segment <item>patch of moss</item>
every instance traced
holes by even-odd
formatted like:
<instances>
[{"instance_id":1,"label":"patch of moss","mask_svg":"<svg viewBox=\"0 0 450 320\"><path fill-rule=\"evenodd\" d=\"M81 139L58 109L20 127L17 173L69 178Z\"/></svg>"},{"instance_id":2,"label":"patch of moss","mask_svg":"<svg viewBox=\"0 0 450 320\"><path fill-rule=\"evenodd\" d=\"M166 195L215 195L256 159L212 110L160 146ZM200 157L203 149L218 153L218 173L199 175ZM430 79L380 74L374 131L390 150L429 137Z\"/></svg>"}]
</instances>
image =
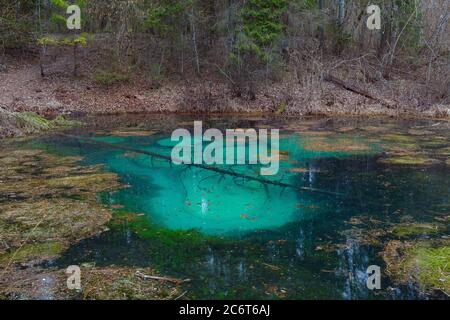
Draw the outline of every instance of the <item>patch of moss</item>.
<instances>
[{"instance_id":1,"label":"patch of moss","mask_svg":"<svg viewBox=\"0 0 450 320\"><path fill-rule=\"evenodd\" d=\"M362 139L356 139L353 137L345 135L341 135L338 137L334 136L336 135L332 133L329 135L325 134L321 134L310 136L302 137L300 141L301 144L305 150L317 152L344 153L351 153L355 154L362 153L367 153L372 151L371 146Z\"/></svg>"},{"instance_id":2,"label":"patch of moss","mask_svg":"<svg viewBox=\"0 0 450 320\"><path fill-rule=\"evenodd\" d=\"M59 128L77 127L82 126L82 123L79 121L71 120L67 119L62 115L58 115L53 121L52 119L52 124Z\"/></svg>"},{"instance_id":3,"label":"patch of moss","mask_svg":"<svg viewBox=\"0 0 450 320\"><path fill-rule=\"evenodd\" d=\"M439 161L435 159L429 158L423 155L405 155L403 156L393 156L389 157L379 160L379 162L386 164L396 165L415 166L423 166L432 165L438 163Z\"/></svg>"},{"instance_id":4,"label":"patch of moss","mask_svg":"<svg viewBox=\"0 0 450 320\"><path fill-rule=\"evenodd\" d=\"M12 263L22 263L36 259L42 260L43 259L49 259L57 257L63 250L63 245L56 241L51 241L47 242L31 244L26 244L22 247L14 249L7 253L0 256L0 266L5 265Z\"/></svg>"},{"instance_id":5,"label":"patch of moss","mask_svg":"<svg viewBox=\"0 0 450 320\"><path fill-rule=\"evenodd\" d=\"M96 73L93 77L96 82L104 86L109 87L120 83L124 83L130 81L130 76L127 74L120 73L112 71L101 71Z\"/></svg>"},{"instance_id":6,"label":"patch of moss","mask_svg":"<svg viewBox=\"0 0 450 320\"><path fill-rule=\"evenodd\" d=\"M407 284L409 281L415 283L421 290L429 292L433 290L439 290L443 292L448 296L450 293L450 245L449 241L434 242L426 241L421 241L413 243L397 241L390 241L387 245L382 254L384 260L387 266L387 271L394 280L400 283Z\"/></svg>"},{"instance_id":7,"label":"patch of moss","mask_svg":"<svg viewBox=\"0 0 450 320\"><path fill-rule=\"evenodd\" d=\"M416 138L408 135L400 134L386 134L379 137L384 141L391 142L391 143L410 144L415 144L416 142Z\"/></svg>"},{"instance_id":8,"label":"patch of moss","mask_svg":"<svg viewBox=\"0 0 450 320\"><path fill-rule=\"evenodd\" d=\"M33 112L10 112L0 107L0 136L18 136L37 133L54 129L58 129L79 126L82 124L76 121L67 120L64 116L60 115L56 119L52 120L47 119Z\"/></svg>"},{"instance_id":9,"label":"patch of moss","mask_svg":"<svg viewBox=\"0 0 450 320\"><path fill-rule=\"evenodd\" d=\"M402 238L406 238L411 237L423 235L430 235L437 234L442 231L442 227L436 224L414 223L410 223L406 224L402 224L394 226L391 230L391 233L398 237Z\"/></svg>"}]
</instances>

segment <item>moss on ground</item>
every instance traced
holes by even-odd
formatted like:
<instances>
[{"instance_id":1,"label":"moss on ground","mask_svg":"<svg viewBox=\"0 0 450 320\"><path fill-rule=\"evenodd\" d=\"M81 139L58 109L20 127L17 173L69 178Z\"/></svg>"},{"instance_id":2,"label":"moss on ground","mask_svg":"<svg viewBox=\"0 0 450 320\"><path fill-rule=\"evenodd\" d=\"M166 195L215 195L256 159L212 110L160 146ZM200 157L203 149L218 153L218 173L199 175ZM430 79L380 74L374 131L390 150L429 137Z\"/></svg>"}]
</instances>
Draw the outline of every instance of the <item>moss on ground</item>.
<instances>
[{"instance_id":1,"label":"moss on ground","mask_svg":"<svg viewBox=\"0 0 450 320\"><path fill-rule=\"evenodd\" d=\"M25 263L35 259L41 260L46 259L51 259L56 257L62 252L63 248L62 244L57 241L49 241L49 242L25 244L25 245L7 253L0 256L0 266L5 266L13 262L16 263Z\"/></svg>"},{"instance_id":2,"label":"moss on ground","mask_svg":"<svg viewBox=\"0 0 450 320\"><path fill-rule=\"evenodd\" d=\"M30 134L34 134L55 129L61 129L79 126L82 124L77 121L67 120L64 116L60 115L53 120L49 120L33 112L12 112L0 107L0 137L17 136L21 136Z\"/></svg>"},{"instance_id":3,"label":"moss on ground","mask_svg":"<svg viewBox=\"0 0 450 320\"><path fill-rule=\"evenodd\" d=\"M389 231L394 235L401 238L407 238L417 236L430 235L434 235L439 233L443 231L443 228L439 225L435 224L417 223L409 223L396 225Z\"/></svg>"},{"instance_id":4,"label":"moss on ground","mask_svg":"<svg viewBox=\"0 0 450 320\"><path fill-rule=\"evenodd\" d=\"M402 284L413 283L418 286L421 290L430 292L434 290L438 290L444 292L448 297L450 293L450 241L433 241L403 242L395 240L388 243L382 254L384 260L387 266L387 271L393 279Z\"/></svg>"},{"instance_id":5,"label":"moss on ground","mask_svg":"<svg viewBox=\"0 0 450 320\"><path fill-rule=\"evenodd\" d=\"M436 160L423 155L403 155L401 156L393 156L386 158L380 160L381 163L393 165L418 166L421 166L432 165L437 163L440 162Z\"/></svg>"},{"instance_id":6,"label":"moss on ground","mask_svg":"<svg viewBox=\"0 0 450 320\"><path fill-rule=\"evenodd\" d=\"M315 132L315 134L304 132L302 132L301 135L300 143L305 150L317 152L346 153L363 154L372 152L372 148L365 140L361 139L355 139L354 137L346 135L340 135L336 137L336 133L319 132Z\"/></svg>"}]
</instances>

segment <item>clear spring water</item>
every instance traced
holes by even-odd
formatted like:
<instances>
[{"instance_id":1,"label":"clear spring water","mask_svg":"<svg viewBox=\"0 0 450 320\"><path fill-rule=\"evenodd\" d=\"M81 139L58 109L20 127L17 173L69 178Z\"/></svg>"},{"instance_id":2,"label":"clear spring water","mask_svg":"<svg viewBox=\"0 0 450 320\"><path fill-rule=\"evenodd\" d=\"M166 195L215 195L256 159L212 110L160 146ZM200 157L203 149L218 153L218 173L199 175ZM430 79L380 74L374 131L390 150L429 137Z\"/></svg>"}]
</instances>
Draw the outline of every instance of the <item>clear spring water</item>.
<instances>
[{"instance_id":1,"label":"clear spring water","mask_svg":"<svg viewBox=\"0 0 450 320\"><path fill-rule=\"evenodd\" d=\"M449 213L450 166L445 165L445 157L436 165L420 166L387 165L380 162L386 143L392 144L392 133L406 135L410 129L434 125L427 122L386 123L382 120L370 123L353 120L332 121L270 120L208 120L208 126L220 128L272 127L283 129L279 147L283 154L279 174L266 178L287 183L297 187L308 187L331 192L337 195L308 192L225 176L202 169L183 166L171 166L168 162L150 158L146 155L106 146L81 142L77 139L54 137L43 139L47 147L61 153L85 156L83 164L105 164L105 170L118 173L122 183L129 187L100 196L103 203L117 208L118 217L126 212L137 220L114 220L108 232L74 246L56 263L62 265L94 262L98 265L152 266L162 273L194 279L186 288L192 298L231 298L352 299L419 298L419 293L412 287L395 286L388 277L383 276L383 290L374 293L365 286L367 266L375 264L384 267L379 254L383 246L366 244L364 237L347 231L354 227L348 223L353 217L368 216L375 221L395 223L406 217L415 221L432 221L434 213ZM134 119L132 123L153 132L148 135L127 136L115 134L110 124L106 129L73 134L87 136L96 141L170 155L171 145L168 139L172 130L179 127L192 128L191 118L174 118L164 126L152 119L145 122ZM447 123L435 127L437 136L444 137L438 144L425 137L400 142L404 144L420 143L432 155L449 146ZM253 176L258 174L258 166L236 165L233 170ZM363 225L359 228L369 233L372 226ZM386 128L382 133L372 128Z\"/></svg>"}]
</instances>

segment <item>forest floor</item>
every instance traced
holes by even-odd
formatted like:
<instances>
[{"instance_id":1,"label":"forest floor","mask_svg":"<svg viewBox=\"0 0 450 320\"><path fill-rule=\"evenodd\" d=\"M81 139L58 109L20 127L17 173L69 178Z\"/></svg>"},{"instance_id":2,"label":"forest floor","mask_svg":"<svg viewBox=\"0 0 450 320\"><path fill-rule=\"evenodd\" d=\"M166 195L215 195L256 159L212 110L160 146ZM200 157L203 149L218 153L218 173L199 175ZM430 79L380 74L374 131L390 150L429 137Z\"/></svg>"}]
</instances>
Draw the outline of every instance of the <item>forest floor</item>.
<instances>
[{"instance_id":1,"label":"forest floor","mask_svg":"<svg viewBox=\"0 0 450 320\"><path fill-rule=\"evenodd\" d=\"M87 72L82 72L80 77L73 77L70 72L70 63L67 59L53 62L47 77L41 77L39 63L36 58L20 59L7 56L7 67L0 71L0 107L6 110L16 112L30 111L49 118L62 114L82 115L93 114L144 113L160 113L271 113L287 115L320 115L329 116L346 115L450 118L450 105L429 104L425 107L419 84L412 80L394 79L367 84L351 82L377 99L368 98L331 82L314 80L306 75L302 84L297 81L262 82L253 90L254 94L237 93L235 88L224 76L191 77L187 79L167 79L156 85L137 77L108 86L100 84Z\"/></svg>"}]
</instances>

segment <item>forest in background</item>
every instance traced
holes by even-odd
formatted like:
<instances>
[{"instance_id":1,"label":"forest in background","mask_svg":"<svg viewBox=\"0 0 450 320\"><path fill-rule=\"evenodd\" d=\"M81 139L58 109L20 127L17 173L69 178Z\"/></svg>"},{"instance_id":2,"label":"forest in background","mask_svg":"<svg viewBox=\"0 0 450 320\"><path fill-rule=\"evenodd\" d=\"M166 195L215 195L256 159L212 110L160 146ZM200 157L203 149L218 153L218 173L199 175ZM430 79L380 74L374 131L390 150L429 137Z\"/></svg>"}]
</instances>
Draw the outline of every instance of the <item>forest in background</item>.
<instances>
[{"instance_id":1,"label":"forest in background","mask_svg":"<svg viewBox=\"0 0 450 320\"><path fill-rule=\"evenodd\" d=\"M154 90L183 82L183 111L207 111L232 100L260 111L258 104L268 104L262 110L280 113L313 112L312 102L329 109L351 103L352 98L340 98L334 91L341 90L362 99L392 109L398 109L401 104L422 111L437 105L441 107L438 116L448 116L450 98L450 0L192 0L13 0L0 0L0 66L7 73L10 57L36 57L42 77L52 76L56 65L74 82L84 77L103 88L122 86L139 81ZM68 30L66 9L72 3L81 7L82 30ZM369 15L366 11L368 4L377 4L381 9L381 30L369 30L366 24ZM20 111L17 104L5 107ZM335 90L326 89L331 84Z\"/></svg>"}]
</instances>

